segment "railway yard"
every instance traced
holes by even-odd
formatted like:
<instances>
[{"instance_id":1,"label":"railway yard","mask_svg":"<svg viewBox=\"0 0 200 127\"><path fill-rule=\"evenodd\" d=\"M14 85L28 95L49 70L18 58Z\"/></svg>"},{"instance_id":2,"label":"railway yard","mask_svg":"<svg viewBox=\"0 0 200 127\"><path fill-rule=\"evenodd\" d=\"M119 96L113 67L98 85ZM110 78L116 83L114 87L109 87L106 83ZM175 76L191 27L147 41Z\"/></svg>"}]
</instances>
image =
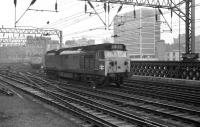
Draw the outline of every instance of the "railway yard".
<instances>
[{"instance_id":1,"label":"railway yard","mask_svg":"<svg viewBox=\"0 0 200 127\"><path fill-rule=\"evenodd\" d=\"M125 80L124 84L119 87L113 86L109 86L93 89L89 83L85 83L81 82L64 79L53 79L48 77L40 70L32 70L29 65L21 64L23 65L18 64L14 65L10 65L2 65L0 71L0 99L1 103L0 108L0 119L1 121L0 126L5 127L17 126L22 127L30 126L33 127L45 127L43 126L54 127L101 127L200 127L200 86L192 84L170 84L159 82L153 82L142 80L136 80L130 78Z\"/></svg>"},{"instance_id":2,"label":"railway yard","mask_svg":"<svg viewBox=\"0 0 200 127\"><path fill-rule=\"evenodd\" d=\"M14 1L1 1L1 8L0 49L0 127L200 127L200 35L199 26L200 17L197 13L200 6L200 3L194 0L75 0L59 0L49 1L45 0L41 1L34 0L24 1L12 0Z\"/></svg>"}]
</instances>

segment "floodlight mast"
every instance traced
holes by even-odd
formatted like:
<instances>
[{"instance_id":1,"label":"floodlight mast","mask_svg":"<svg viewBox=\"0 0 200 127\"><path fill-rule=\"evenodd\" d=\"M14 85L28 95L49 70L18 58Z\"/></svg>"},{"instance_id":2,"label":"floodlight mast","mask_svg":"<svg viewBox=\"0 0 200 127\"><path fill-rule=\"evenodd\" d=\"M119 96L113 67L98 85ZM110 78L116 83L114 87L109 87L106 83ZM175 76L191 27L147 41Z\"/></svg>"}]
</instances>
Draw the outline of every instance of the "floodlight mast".
<instances>
[{"instance_id":1,"label":"floodlight mast","mask_svg":"<svg viewBox=\"0 0 200 127\"><path fill-rule=\"evenodd\" d=\"M198 55L199 54L195 53L195 0L183 0L176 2L176 0L80 0L82 1L86 1L90 3L93 2L99 2L106 3L104 2L115 4L119 4L130 5L147 7L158 8L169 9L171 10L182 19L185 23L185 42L186 46L185 50L185 54L183 54L183 60L194 60L198 59ZM183 12L180 8L181 4L182 5L185 4L185 12Z\"/></svg>"}]
</instances>

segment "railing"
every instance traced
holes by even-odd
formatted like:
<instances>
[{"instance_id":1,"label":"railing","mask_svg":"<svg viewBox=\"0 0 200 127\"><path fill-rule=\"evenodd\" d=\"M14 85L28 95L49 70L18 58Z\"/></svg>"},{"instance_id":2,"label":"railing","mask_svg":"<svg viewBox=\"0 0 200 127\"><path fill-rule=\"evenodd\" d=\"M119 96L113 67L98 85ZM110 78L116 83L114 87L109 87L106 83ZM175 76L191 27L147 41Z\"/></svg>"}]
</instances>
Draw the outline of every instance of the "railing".
<instances>
[{"instance_id":1,"label":"railing","mask_svg":"<svg viewBox=\"0 0 200 127\"><path fill-rule=\"evenodd\" d=\"M196 80L200 80L200 62L184 62L166 61L131 61L131 74L134 75L152 76L157 77L175 78L184 79Z\"/></svg>"}]
</instances>

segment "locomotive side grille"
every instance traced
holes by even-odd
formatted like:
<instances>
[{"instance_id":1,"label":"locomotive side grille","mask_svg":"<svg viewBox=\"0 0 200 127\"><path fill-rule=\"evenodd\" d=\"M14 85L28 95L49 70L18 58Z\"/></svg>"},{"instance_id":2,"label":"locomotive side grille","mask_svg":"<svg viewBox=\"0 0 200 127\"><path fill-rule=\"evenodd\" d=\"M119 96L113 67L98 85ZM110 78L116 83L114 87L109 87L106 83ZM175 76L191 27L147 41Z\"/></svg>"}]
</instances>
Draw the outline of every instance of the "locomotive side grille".
<instances>
[{"instance_id":1,"label":"locomotive side grille","mask_svg":"<svg viewBox=\"0 0 200 127\"><path fill-rule=\"evenodd\" d=\"M84 69L84 56L80 56L80 68L83 69Z\"/></svg>"},{"instance_id":2,"label":"locomotive side grille","mask_svg":"<svg viewBox=\"0 0 200 127\"><path fill-rule=\"evenodd\" d=\"M82 69L89 70L89 71L94 70L95 66L95 59L93 55L87 55L85 56L81 56L81 60L80 65Z\"/></svg>"}]
</instances>

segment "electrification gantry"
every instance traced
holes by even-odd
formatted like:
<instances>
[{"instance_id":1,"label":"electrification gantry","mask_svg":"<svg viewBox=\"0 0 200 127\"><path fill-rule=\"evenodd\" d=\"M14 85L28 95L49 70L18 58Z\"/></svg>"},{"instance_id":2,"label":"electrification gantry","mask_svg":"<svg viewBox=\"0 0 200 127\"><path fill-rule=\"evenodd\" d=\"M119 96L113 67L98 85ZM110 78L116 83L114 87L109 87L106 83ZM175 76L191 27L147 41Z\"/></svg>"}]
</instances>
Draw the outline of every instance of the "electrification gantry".
<instances>
[{"instance_id":1,"label":"electrification gantry","mask_svg":"<svg viewBox=\"0 0 200 127\"><path fill-rule=\"evenodd\" d=\"M171 11L172 12L179 16L185 23L185 44L186 42L185 54L183 54L183 59L186 60L194 60L198 58L198 54L196 53L195 52L195 0L81 0L83 1L87 1L89 5L90 5L93 9L94 7L91 2L101 2L105 4L115 4L139 6L149 7L161 9L170 9ZM180 5L181 6L184 5L186 9L182 10L180 9Z\"/></svg>"},{"instance_id":2,"label":"electrification gantry","mask_svg":"<svg viewBox=\"0 0 200 127\"><path fill-rule=\"evenodd\" d=\"M57 35L59 37L60 43L60 47L62 43L62 31L58 30L50 29L51 30L47 29L44 29L40 28L36 29L32 29L26 28L28 29L16 28L0 28L0 33L6 34L7 33L20 34L25 35L23 34L28 34L37 35L37 34L45 36Z\"/></svg>"}]
</instances>

